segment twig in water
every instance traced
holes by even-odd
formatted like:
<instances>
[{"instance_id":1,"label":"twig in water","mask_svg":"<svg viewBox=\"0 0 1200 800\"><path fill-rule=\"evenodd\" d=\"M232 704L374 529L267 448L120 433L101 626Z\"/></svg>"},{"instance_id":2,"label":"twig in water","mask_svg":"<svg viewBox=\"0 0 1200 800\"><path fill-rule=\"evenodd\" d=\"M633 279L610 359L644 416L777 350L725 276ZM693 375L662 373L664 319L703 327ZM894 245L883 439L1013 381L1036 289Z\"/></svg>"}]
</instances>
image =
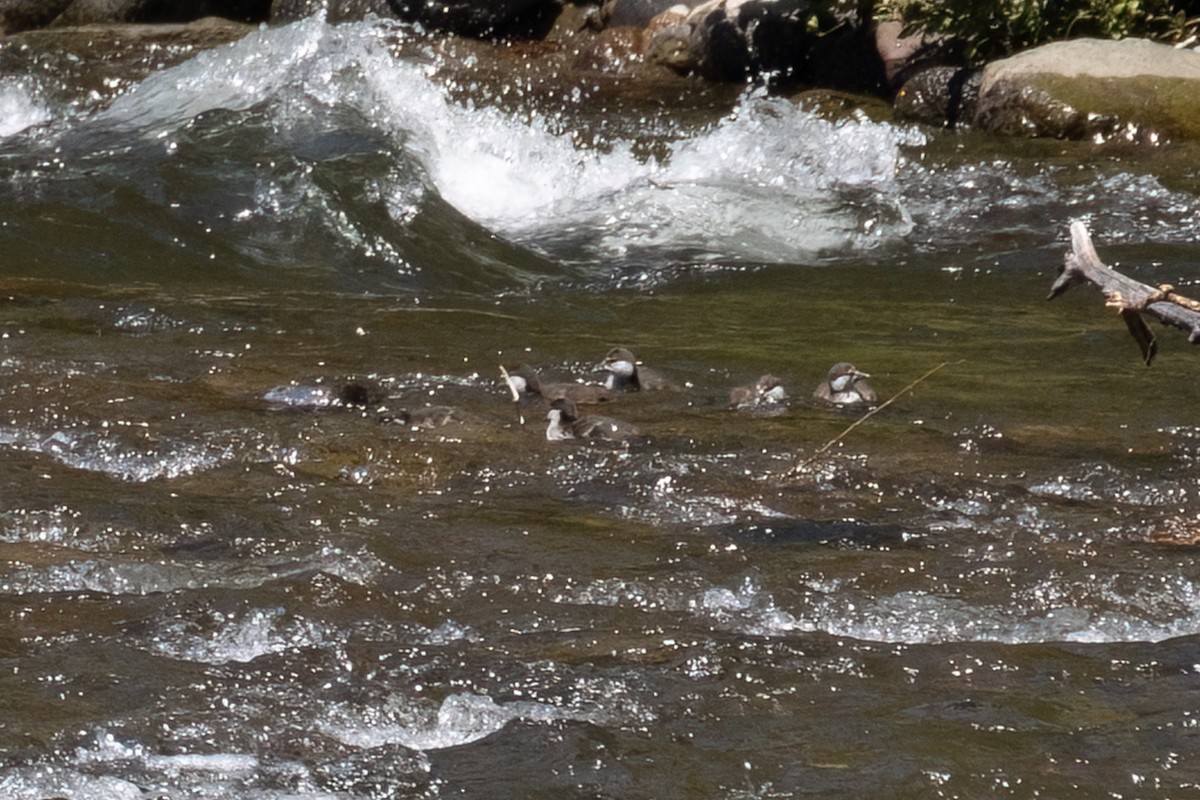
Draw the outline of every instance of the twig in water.
<instances>
[{"instance_id":1,"label":"twig in water","mask_svg":"<svg viewBox=\"0 0 1200 800\"><path fill-rule=\"evenodd\" d=\"M518 421L520 425L525 425L525 420L520 403L520 394L513 382L508 372L504 366L500 365L500 372L506 384L510 390L517 413Z\"/></svg>"},{"instance_id":2,"label":"twig in water","mask_svg":"<svg viewBox=\"0 0 1200 800\"><path fill-rule=\"evenodd\" d=\"M960 364L964 362L960 360L955 362L943 362L932 368L897 392L885 402L870 410L852 423L838 435L830 440L795 467L793 471L798 471L808 466L832 447L846 437L851 431L907 393L924 381L943 368L951 364Z\"/></svg>"}]
</instances>

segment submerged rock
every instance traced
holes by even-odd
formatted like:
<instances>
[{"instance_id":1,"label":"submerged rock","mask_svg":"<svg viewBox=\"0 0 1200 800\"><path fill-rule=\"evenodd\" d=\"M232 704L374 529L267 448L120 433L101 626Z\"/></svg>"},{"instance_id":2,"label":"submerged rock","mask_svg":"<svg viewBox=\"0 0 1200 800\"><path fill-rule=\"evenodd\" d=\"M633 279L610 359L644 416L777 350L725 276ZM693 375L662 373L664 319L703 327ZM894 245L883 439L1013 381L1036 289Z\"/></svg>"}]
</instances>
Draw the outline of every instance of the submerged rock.
<instances>
[{"instance_id":1,"label":"submerged rock","mask_svg":"<svg viewBox=\"0 0 1200 800\"><path fill-rule=\"evenodd\" d=\"M975 124L985 130L1002 134L1071 139L1122 137L1155 141L1161 136L1200 139L1200 53L1139 39L1116 41L1081 39L1044 45L988 65L983 72Z\"/></svg>"}]
</instances>

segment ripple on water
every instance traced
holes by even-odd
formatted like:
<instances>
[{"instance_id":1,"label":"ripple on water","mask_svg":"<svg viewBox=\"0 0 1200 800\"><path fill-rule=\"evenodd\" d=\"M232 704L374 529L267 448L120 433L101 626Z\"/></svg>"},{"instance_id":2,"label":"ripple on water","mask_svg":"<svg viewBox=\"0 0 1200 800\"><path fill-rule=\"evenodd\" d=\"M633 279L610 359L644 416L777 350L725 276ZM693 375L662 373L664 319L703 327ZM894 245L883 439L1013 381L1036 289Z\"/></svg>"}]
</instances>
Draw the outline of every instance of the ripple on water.
<instances>
[{"instance_id":1,"label":"ripple on water","mask_svg":"<svg viewBox=\"0 0 1200 800\"><path fill-rule=\"evenodd\" d=\"M364 748L372 748L387 744L399 744L417 751L437 750L471 743L494 733L513 721L548 722L573 719L593 721L591 714L530 701L515 701L499 703L487 696L470 693L458 693L447 696L435 709L426 701L415 701L394 697L381 706L332 708L319 726L322 731L349 745Z\"/></svg>"},{"instance_id":2,"label":"ripple on water","mask_svg":"<svg viewBox=\"0 0 1200 800\"><path fill-rule=\"evenodd\" d=\"M325 646L331 642L330 631L319 622L287 614L282 608L269 609L254 609L245 614L235 615L212 610L199 616L172 619L155 634L149 644L151 652L177 659L212 664L251 661L263 655L291 652L304 648Z\"/></svg>"}]
</instances>

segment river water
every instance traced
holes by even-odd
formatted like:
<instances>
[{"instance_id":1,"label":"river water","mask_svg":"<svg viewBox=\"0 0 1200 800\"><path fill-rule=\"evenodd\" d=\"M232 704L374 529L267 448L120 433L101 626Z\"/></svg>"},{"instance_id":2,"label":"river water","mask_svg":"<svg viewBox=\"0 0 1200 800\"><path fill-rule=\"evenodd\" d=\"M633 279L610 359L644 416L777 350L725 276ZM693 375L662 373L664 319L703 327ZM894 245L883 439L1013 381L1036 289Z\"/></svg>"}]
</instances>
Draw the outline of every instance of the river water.
<instances>
[{"instance_id":1,"label":"river water","mask_svg":"<svg viewBox=\"0 0 1200 800\"><path fill-rule=\"evenodd\" d=\"M315 18L187 57L138 79L94 81L49 59L0 78L0 790L5 798L677 798L1182 797L1200 790L1200 527L1198 354L1167 330L1152 368L1091 286L1045 303L1074 219L1088 222L1102 257L1141 279L1200 292L1200 159L1194 147L1001 140L896 123L873 109L676 82L667 101L622 95L618 80L490 83L405 30L376 22L332 27ZM545 441L543 407L514 408L498 369L527 363L558 380L589 379L611 346L626 345L677 383L677 390L622 396L603 411L640 426L645 437L613 447ZM828 366L843 359L869 372L882 400L944 365L821 453L858 418L807 401ZM262 399L273 386L338 387L352 381L370 388L369 408L281 408ZM726 409L729 388L775 372L793 395L787 414L755 416ZM453 404L461 418L433 431L380 421L382 410Z\"/></svg>"}]
</instances>

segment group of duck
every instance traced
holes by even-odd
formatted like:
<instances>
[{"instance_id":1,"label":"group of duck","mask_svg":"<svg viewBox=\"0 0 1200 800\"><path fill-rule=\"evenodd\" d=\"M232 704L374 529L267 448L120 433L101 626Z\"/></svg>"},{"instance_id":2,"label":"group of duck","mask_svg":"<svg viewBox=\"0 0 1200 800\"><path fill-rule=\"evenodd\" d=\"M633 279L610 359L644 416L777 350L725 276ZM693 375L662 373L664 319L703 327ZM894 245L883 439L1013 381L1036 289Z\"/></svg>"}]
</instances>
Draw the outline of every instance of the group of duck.
<instances>
[{"instance_id":1,"label":"group of duck","mask_svg":"<svg viewBox=\"0 0 1200 800\"><path fill-rule=\"evenodd\" d=\"M670 390L681 388L661 373L643 365L627 347L613 347L604 357L598 369L606 373L602 382L543 382L529 365L500 370L514 399L521 408L546 408L546 437L548 441L581 440L622 442L642 435L637 426L611 417L580 412L579 407L605 404L625 393ZM337 385L288 385L272 388L262 397L271 407L297 410L335 407L378 408L379 393L362 383L354 382ZM870 408L876 404L876 393L867 381L870 376L846 361L834 365L812 395L816 403L845 409ZM767 373L752 385L735 387L729 394L729 409L769 416L785 412L790 399L780 378ZM455 406L430 406L380 412L379 421L423 429L435 429L464 416Z\"/></svg>"},{"instance_id":2,"label":"group of duck","mask_svg":"<svg viewBox=\"0 0 1200 800\"><path fill-rule=\"evenodd\" d=\"M602 383L543 383L530 367L524 365L513 371L501 370L518 404L548 403L546 437L548 441L581 440L623 441L640 436L640 430L636 426L611 417L579 412L579 406L605 403L626 392L670 390L679 387L657 371L644 366L627 347L614 347L605 356L600 366L607 374ZM814 400L822 404L843 408L869 408L876 404L877 395L866 379L871 376L847 362L839 362L832 367L813 393ZM767 373L752 385L735 387L730 393L728 407L733 410L771 415L786 410L789 397L780 378Z\"/></svg>"}]
</instances>

